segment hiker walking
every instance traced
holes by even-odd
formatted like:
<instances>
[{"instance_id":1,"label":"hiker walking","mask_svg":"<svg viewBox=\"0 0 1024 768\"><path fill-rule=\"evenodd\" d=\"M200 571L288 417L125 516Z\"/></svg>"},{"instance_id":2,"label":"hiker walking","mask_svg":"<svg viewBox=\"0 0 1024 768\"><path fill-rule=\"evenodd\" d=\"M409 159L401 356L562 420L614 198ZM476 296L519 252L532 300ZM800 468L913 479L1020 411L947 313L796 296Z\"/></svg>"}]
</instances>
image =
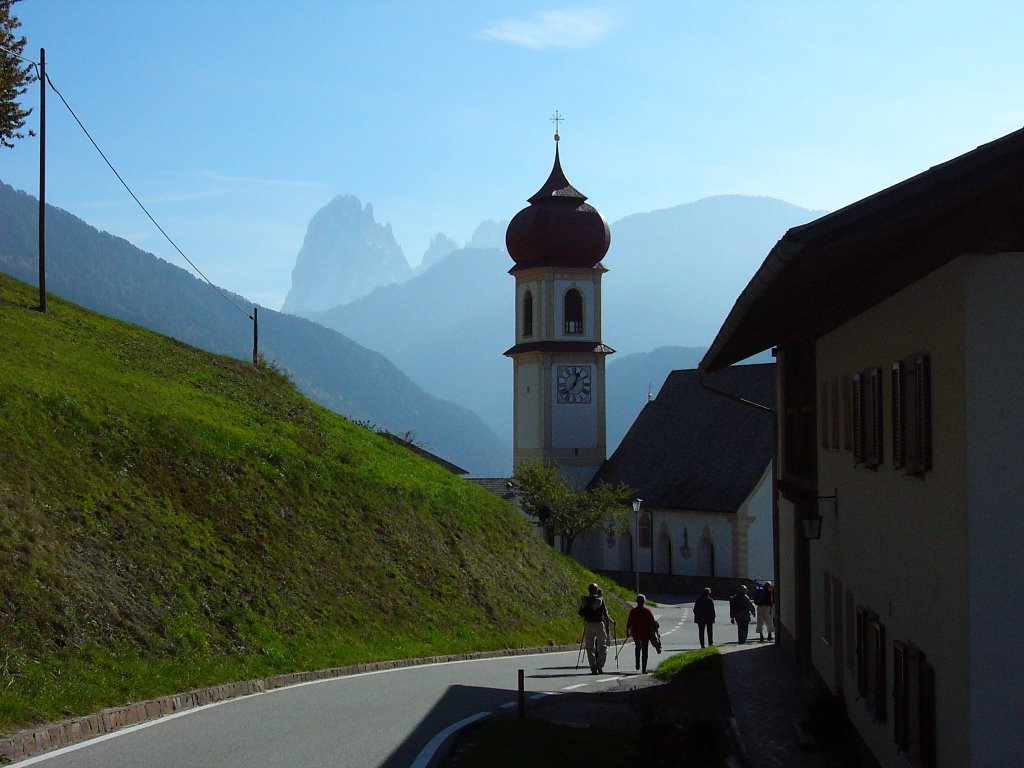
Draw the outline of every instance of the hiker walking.
<instances>
[{"instance_id":1,"label":"hiker walking","mask_svg":"<svg viewBox=\"0 0 1024 768\"><path fill-rule=\"evenodd\" d=\"M703 595L695 601L693 609L694 619L698 626L699 638L701 648L705 648L705 632L707 639L707 646L713 646L713 627L716 617L714 601L711 597L711 587L705 587Z\"/></svg>"},{"instance_id":2,"label":"hiker walking","mask_svg":"<svg viewBox=\"0 0 1024 768\"><path fill-rule=\"evenodd\" d=\"M768 642L773 642L774 620L774 592L771 580L766 580L763 584L755 587L756 625L756 631L759 636L759 642L764 642L763 630L767 628L767 638Z\"/></svg>"},{"instance_id":3,"label":"hiker walking","mask_svg":"<svg viewBox=\"0 0 1024 768\"><path fill-rule=\"evenodd\" d=\"M616 623L609 614L603 598L601 590L596 583L591 583L588 588L588 594L581 597L578 614L585 622L583 637L591 673L597 673L602 672L606 659L608 640L608 625Z\"/></svg>"},{"instance_id":4,"label":"hiker walking","mask_svg":"<svg viewBox=\"0 0 1024 768\"><path fill-rule=\"evenodd\" d=\"M646 673L648 658L648 644L653 644L660 654L660 642L657 631L660 625L655 618L652 611L645 605L646 599L643 594L638 594L636 600L636 607L632 608L627 616L626 634L633 637L635 648L636 669Z\"/></svg>"},{"instance_id":5,"label":"hiker walking","mask_svg":"<svg viewBox=\"0 0 1024 768\"><path fill-rule=\"evenodd\" d=\"M750 620L755 614L755 607L748 596L746 585L740 585L737 592L729 597L731 618L737 626L739 644L746 644Z\"/></svg>"}]
</instances>

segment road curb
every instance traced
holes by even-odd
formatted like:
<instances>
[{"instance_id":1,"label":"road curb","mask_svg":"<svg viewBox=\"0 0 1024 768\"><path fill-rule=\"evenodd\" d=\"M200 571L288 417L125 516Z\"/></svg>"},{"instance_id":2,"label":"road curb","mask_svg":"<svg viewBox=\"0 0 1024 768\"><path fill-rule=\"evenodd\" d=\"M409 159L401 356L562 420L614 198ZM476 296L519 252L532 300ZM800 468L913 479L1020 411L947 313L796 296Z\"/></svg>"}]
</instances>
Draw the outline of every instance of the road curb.
<instances>
[{"instance_id":1,"label":"road curb","mask_svg":"<svg viewBox=\"0 0 1024 768\"><path fill-rule=\"evenodd\" d=\"M93 714L40 726L0 737L0 763L10 763L54 749L68 746L131 726L181 712L232 699L295 685L366 673L433 664L544 653L564 652L578 649L576 645L562 645L442 655L409 659L371 662L311 671L284 674L258 679L218 685L107 709Z\"/></svg>"}]
</instances>

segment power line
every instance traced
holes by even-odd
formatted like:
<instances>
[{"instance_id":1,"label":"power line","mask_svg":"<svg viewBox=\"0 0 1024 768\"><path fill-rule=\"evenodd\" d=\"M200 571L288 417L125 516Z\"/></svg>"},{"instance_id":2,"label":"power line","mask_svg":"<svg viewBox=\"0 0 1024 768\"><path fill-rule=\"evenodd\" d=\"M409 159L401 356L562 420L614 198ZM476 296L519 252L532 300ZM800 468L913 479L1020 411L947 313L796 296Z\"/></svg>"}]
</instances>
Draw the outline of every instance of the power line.
<instances>
[{"instance_id":1,"label":"power line","mask_svg":"<svg viewBox=\"0 0 1024 768\"><path fill-rule=\"evenodd\" d=\"M250 314L229 297L203 273L193 261L189 259L155 219L118 172L86 128L65 98L52 82L51 78L46 73L45 80L62 101L64 105L107 165L140 208L169 243L194 270L213 288L226 300L251 320L255 320L254 316ZM0 46L0 50L33 66L39 79L40 69L39 63L12 50Z\"/></svg>"},{"instance_id":2,"label":"power line","mask_svg":"<svg viewBox=\"0 0 1024 768\"><path fill-rule=\"evenodd\" d=\"M86 128L65 98L52 82L50 75L45 75L46 82L57 95L106 164L139 207L168 242L199 275L227 301L251 320L255 318L251 315L228 296L203 273L198 267L181 249L173 240L156 220L119 173Z\"/></svg>"}]
</instances>

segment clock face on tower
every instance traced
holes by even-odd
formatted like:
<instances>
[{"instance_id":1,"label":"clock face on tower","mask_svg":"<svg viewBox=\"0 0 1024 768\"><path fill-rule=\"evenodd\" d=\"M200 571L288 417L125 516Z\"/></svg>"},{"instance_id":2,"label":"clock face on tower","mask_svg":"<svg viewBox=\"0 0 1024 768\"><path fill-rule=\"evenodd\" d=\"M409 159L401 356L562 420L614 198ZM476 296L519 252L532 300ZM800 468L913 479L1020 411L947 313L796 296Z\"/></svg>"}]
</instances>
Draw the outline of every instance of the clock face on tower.
<instances>
[{"instance_id":1,"label":"clock face on tower","mask_svg":"<svg viewBox=\"0 0 1024 768\"><path fill-rule=\"evenodd\" d=\"M557 366L557 403L591 403L592 378L591 366L581 365Z\"/></svg>"}]
</instances>

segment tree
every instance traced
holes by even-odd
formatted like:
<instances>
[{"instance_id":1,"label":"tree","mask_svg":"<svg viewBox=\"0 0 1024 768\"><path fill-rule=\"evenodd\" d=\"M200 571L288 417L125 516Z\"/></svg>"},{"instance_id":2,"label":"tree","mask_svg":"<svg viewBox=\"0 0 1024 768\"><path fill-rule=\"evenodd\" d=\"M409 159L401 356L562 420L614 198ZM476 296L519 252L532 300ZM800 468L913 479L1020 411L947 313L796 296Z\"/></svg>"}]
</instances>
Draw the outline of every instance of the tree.
<instances>
[{"instance_id":1,"label":"tree","mask_svg":"<svg viewBox=\"0 0 1024 768\"><path fill-rule=\"evenodd\" d=\"M528 461L517 468L513 477L513 486L523 511L538 521L550 534L561 536L563 553L570 555L573 543L580 534L593 529L602 529L609 533L621 533L626 523L628 503L635 492L623 483L611 484L600 482L589 488L578 489L569 487L553 466Z\"/></svg>"},{"instance_id":2,"label":"tree","mask_svg":"<svg viewBox=\"0 0 1024 768\"><path fill-rule=\"evenodd\" d=\"M13 4L21 0L0 0L0 145L10 148L14 146L14 141L25 137L21 130L31 110L22 108L18 100L26 91L28 85L36 80L32 65L18 58L22 53L27 41L25 37L16 35L16 30L21 27L21 22L11 11Z\"/></svg>"}]
</instances>

